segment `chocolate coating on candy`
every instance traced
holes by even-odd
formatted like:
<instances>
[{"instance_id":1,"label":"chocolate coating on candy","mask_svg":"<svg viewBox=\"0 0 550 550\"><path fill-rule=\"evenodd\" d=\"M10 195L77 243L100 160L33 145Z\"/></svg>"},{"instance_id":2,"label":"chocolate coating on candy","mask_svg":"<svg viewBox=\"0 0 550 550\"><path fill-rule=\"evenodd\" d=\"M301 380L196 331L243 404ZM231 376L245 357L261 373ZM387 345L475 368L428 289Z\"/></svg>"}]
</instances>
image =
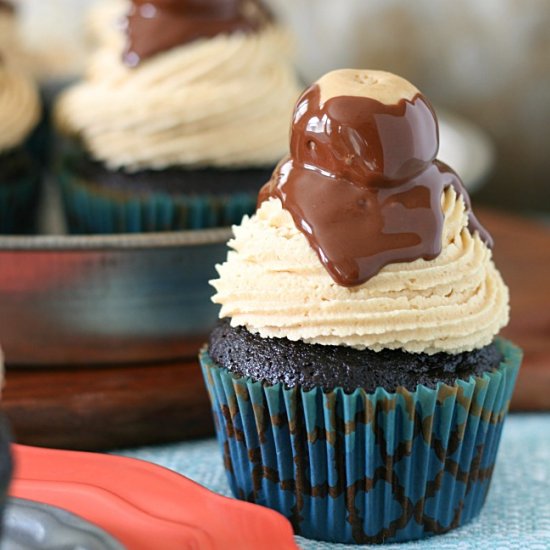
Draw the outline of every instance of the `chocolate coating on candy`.
<instances>
[{"instance_id":1,"label":"chocolate coating on candy","mask_svg":"<svg viewBox=\"0 0 550 550\"><path fill-rule=\"evenodd\" d=\"M270 15L266 8L256 0L133 0L127 19L126 29L127 33L127 42L123 58L126 64L133 67L142 61L156 54L203 37L210 37L224 33L256 31L270 20Z\"/></svg>"},{"instance_id":2,"label":"chocolate coating on candy","mask_svg":"<svg viewBox=\"0 0 550 550\"><path fill-rule=\"evenodd\" d=\"M321 87L316 84L306 90L297 103L291 132L290 157L282 161L260 194L259 204L270 197L278 197L292 216L296 225L305 235L332 278L341 286L355 286L365 282L390 263L436 258L441 252L443 223L441 200L443 190L450 184L463 196L469 211L471 229L479 231L482 238L489 244L490 238L471 213L467 194L458 176L447 165L435 160L439 144L437 117L431 105L420 93L388 105L369 97L357 95L330 97L323 102Z\"/></svg>"}]
</instances>

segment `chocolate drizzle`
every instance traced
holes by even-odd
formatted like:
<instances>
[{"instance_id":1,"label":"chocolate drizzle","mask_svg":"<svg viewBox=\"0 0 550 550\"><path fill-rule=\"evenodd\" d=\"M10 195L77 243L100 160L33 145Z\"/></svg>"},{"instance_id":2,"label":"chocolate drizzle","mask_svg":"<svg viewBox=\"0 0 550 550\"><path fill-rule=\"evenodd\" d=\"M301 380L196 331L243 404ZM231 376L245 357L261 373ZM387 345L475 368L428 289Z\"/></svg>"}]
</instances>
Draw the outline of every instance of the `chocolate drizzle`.
<instances>
[{"instance_id":1,"label":"chocolate drizzle","mask_svg":"<svg viewBox=\"0 0 550 550\"><path fill-rule=\"evenodd\" d=\"M137 66L141 61L159 53L203 37L211 37L222 33L245 32L256 31L270 20L270 12L257 0L132 0L130 11L126 19L127 44L123 56L124 63L132 67Z\"/></svg>"},{"instance_id":2,"label":"chocolate drizzle","mask_svg":"<svg viewBox=\"0 0 550 550\"><path fill-rule=\"evenodd\" d=\"M451 168L435 159L439 144L437 118L429 102L419 93L411 101L403 99L395 105L386 105L370 98L346 96L333 97L322 105L320 88L315 84L303 94L296 106L291 134L290 157L282 161L260 193L259 204L270 197L277 197L291 214L296 225L304 234L335 282L343 286L360 285L375 275L386 265L396 262L409 262L420 258L431 260L441 254L444 217L441 206L441 197L444 189L451 185L464 197L469 217L470 229L479 231L480 237L491 247L490 237L472 213L467 193L458 177Z\"/></svg>"}]
</instances>

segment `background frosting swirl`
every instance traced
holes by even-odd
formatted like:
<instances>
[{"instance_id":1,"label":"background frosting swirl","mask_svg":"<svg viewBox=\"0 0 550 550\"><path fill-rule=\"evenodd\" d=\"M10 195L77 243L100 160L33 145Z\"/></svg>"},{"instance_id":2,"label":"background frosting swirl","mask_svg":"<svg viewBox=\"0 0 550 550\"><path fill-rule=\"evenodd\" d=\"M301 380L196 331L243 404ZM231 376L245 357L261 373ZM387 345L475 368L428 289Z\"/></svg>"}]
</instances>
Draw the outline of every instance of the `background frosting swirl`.
<instances>
[{"instance_id":1,"label":"background frosting swirl","mask_svg":"<svg viewBox=\"0 0 550 550\"><path fill-rule=\"evenodd\" d=\"M128 68L121 61L123 36L117 45L112 40L94 56L85 81L68 90L61 98L57 110L57 123L64 133L78 136L93 156L111 168L134 170L150 168L161 169L171 166L209 166L222 167L267 166L274 165L287 150L288 125L295 100L300 90L290 59L290 41L286 33L274 25L254 33L236 33L198 40L157 55L134 68Z\"/></svg>"},{"instance_id":2,"label":"background frosting swirl","mask_svg":"<svg viewBox=\"0 0 550 550\"><path fill-rule=\"evenodd\" d=\"M38 92L33 82L25 76L9 67L0 65L0 152L6 151L21 145L39 121L40 113L40 102Z\"/></svg>"},{"instance_id":3,"label":"background frosting swirl","mask_svg":"<svg viewBox=\"0 0 550 550\"><path fill-rule=\"evenodd\" d=\"M220 316L230 318L233 326L244 326L250 331L265 337L282 337L312 343L349 346L360 349L401 349L411 352L435 353L439 352L458 353L486 346L508 321L508 290L493 263L490 251L476 232L472 235L467 227L468 221L462 197L450 186L442 196L442 208L445 217L442 252L436 259L389 264L363 285L348 288L336 284L327 273L303 234L295 226L291 216L282 206L279 199L271 199L263 203L256 214L234 228L235 236L226 262L218 267L219 279L211 281L217 292L212 300L222 305Z\"/></svg>"}]
</instances>

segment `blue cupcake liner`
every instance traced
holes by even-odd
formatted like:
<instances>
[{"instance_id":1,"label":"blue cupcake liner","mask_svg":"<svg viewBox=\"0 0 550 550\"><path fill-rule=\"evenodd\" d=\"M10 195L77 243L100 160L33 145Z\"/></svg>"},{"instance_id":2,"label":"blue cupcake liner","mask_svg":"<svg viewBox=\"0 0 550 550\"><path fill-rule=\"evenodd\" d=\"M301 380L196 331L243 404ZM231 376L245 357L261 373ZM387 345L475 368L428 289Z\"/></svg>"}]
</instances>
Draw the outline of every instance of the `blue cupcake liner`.
<instances>
[{"instance_id":1,"label":"blue cupcake liner","mask_svg":"<svg viewBox=\"0 0 550 550\"><path fill-rule=\"evenodd\" d=\"M101 234L170 231L230 226L240 222L245 214L253 213L256 207L257 193L247 192L223 195L201 194L175 194L153 191L128 191L120 189L110 189L90 181L85 180L66 170L59 170L58 175L69 229L71 233L87 234L94 233Z\"/></svg>"},{"instance_id":2,"label":"blue cupcake liner","mask_svg":"<svg viewBox=\"0 0 550 550\"><path fill-rule=\"evenodd\" d=\"M17 180L3 181L0 182L0 233L5 234L29 234L34 232L36 228L36 216L40 193L40 179L39 175L35 170L34 165L30 165L28 171Z\"/></svg>"},{"instance_id":3,"label":"blue cupcake liner","mask_svg":"<svg viewBox=\"0 0 550 550\"><path fill-rule=\"evenodd\" d=\"M212 405L217 434L231 488L235 497L276 509L290 520L297 535L333 542L369 544L407 541L445 532L467 523L479 514L488 492L504 419L508 409L522 355L519 349L506 340L496 339L504 358L498 369L480 376L458 381L452 386L440 383L433 389L420 385L412 392L400 387L393 394L381 388L369 394L360 388L347 395L341 387L334 390L287 388L282 384L269 385L244 377L239 377L215 365L205 349L201 350L200 361Z\"/></svg>"}]
</instances>

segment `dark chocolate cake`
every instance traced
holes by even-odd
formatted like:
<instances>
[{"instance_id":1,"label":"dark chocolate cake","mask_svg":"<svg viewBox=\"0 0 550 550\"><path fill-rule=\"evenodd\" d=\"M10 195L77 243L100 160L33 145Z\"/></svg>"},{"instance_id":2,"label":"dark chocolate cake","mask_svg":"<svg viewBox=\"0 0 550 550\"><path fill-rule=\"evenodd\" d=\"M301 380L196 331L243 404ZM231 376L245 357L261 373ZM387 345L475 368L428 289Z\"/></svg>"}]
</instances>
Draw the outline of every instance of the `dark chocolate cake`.
<instances>
[{"instance_id":1,"label":"dark chocolate cake","mask_svg":"<svg viewBox=\"0 0 550 550\"><path fill-rule=\"evenodd\" d=\"M432 388L440 382L452 385L458 379L467 379L471 376L480 376L499 367L502 357L495 344L471 351L457 354L438 353L430 355L425 353L413 353L387 349L377 352L368 349L360 350L347 347L304 343L300 341L291 341L285 338L264 338L250 332L245 327L231 327L228 319L220 321L211 334L209 344L209 354L216 364L238 375L246 376L271 384L282 382L288 387L299 386L306 390L318 387L328 390L342 386L348 393L360 387L371 393L379 386L390 392L401 386L413 392L419 384Z\"/></svg>"},{"instance_id":2,"label":"dark chocolate cake","mask_svg":"<svg viewBox=\"0 0 550 550\"><path fill-rule=\"evenodd\" d=\"M133 172L128 172L122 169L112 170L108 168L102 163L93 159L81 149L81 154L73 154L67 161L69 170L87 181L94 182L94 186L121 192L130 192L133 196L141 191L145 193L152 191L175 195L183 192L187 195L198 194L227 195L241 192L246 193L257 193L264 184L270 179L274 166L263 168L224 169L207 167L203 168L172 167L161 170L146 169Z\"/></svg>"}]
</instances>

